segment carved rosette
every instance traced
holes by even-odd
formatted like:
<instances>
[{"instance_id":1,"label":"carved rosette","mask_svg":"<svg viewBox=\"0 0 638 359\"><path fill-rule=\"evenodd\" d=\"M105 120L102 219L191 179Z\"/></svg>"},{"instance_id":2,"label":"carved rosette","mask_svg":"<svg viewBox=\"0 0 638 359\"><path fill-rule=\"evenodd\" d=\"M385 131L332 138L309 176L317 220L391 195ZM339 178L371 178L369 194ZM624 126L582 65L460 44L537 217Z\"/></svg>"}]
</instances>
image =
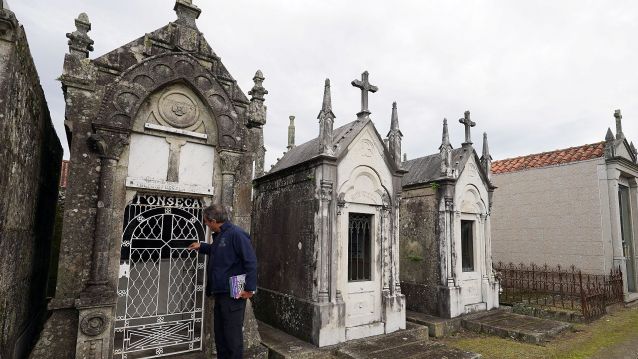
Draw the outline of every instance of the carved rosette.
<instances>
[{"instance_id":1,"label":"carved rosette","mask_svg":"<svg viewBox=\"0 0 638 359\"><path fill-rule=\"evenodd\" d=\"M101 334L108 328L110 323L108 317L104 313L100 312L90 312L81 318L80 324L80 328L83 334L90 336L96 336Z\"/></svg>"}]
</instances>

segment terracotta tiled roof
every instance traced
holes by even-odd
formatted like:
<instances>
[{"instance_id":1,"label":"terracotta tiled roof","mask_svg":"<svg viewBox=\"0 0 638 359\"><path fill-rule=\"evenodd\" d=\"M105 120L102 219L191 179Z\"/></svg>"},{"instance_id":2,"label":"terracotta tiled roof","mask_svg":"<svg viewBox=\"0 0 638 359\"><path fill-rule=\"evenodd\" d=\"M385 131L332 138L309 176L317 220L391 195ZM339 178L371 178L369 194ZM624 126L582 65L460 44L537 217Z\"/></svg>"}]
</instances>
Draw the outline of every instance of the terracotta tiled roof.
<instances>
[{"instance_id":1,"label":"terracotta tiled roof","mask_svg":"<svg viewBox=\"0 0 638 359\"><path fill-rule=\"evenodd\" d=\"M598 158L604 156L604 152L605 142L597 142L599 143L590 144L547 152L494 161L491 169L494 174L513 172L526 169L544 167Z\"/></svg>"},{"instance_id":2,"label":"terracotta tiled roof","mask_svg":"<svg viewBox=\"0 0 638 359\"><path fill-rule=\"evenodd\" d=\"M59 184L60 188L61 188L65 189L67 185L67 181L69 169L69 161L67 160L63 160L61 165L60 180Z\"/></svg>"}]
</instances>

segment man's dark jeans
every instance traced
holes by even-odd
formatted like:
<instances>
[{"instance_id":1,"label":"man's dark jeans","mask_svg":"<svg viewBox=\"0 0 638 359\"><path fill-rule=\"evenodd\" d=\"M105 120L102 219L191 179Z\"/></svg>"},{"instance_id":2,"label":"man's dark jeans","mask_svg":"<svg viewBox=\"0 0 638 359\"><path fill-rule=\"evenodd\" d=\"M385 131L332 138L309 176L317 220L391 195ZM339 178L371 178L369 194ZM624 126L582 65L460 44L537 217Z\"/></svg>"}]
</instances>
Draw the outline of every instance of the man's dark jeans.
<instances>
[{"instance_id":1,"label":"man's dark jeans","mask_svg":"<svg viewBox=\"0 0 638 359\"><path fill-rule=\"evenodd\" d=\"M214 332L218 359L243 359L243 326L246 303L246 299L236 299L230 298L229 293L224 293L220 294L215 294L214 315Z\"/></svg>"}]
</instances>

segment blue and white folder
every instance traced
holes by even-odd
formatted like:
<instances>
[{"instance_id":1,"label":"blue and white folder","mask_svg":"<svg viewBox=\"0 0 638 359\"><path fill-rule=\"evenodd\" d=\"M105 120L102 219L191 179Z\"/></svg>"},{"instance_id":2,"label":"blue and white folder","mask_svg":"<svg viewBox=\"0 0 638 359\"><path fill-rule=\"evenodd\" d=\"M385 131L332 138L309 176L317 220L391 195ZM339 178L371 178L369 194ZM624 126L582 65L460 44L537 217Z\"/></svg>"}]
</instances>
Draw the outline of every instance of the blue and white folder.
<instances>
[{"instance_id":1,"label":"blue and white folder","mask_svg":"<svg viewBox=\"0 0 638 359\"><path fill-rule=\"evenodd\" d=\"M229 278L230 296L233 298L239 298L240 293L244 290L246 278L246 274L240 274L242 275L232 276Z\"/></svg>"}]
</instances>

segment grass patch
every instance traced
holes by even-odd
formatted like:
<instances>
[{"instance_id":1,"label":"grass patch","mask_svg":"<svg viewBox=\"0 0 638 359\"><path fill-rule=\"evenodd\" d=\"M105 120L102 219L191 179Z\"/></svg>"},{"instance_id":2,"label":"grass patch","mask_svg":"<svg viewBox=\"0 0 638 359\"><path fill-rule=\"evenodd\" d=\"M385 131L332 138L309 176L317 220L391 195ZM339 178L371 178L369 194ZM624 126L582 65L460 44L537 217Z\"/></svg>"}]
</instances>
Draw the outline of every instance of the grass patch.
<instances>
[{"instance_id":1,"label":"grass patch","mask_svg":"<svg viewBox=\"0 0 638 359\"><path fill-rule=\"evenodd\" d=\"M534 345L496 337L465 332L453 337L446 338L441 341L447 345L464 350L480 353L486 359L581 359L594 357L598 354L601 358L605 357L604 352L625 344L633 338L638 338L638 307L617 310L614 314L609 314L590 324L575 324L572 332L565 333L543 346Z\"/></svg>"}]
</instances>

